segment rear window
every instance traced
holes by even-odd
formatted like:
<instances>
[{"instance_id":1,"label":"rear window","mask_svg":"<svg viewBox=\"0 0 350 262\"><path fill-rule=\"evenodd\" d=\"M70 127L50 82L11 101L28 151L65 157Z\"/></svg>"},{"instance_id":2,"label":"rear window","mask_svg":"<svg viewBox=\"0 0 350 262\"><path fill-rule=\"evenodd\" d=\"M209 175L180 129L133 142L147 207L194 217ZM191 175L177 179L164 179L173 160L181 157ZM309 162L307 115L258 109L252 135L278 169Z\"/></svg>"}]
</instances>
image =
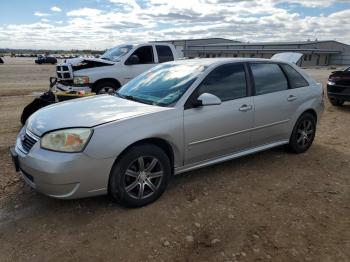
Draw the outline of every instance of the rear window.
<instances>
[{"instance_id":1,"label":"rear window","mask_svg":"<svg viewBox=\"0 0 350 262\"><path fill-rule=\"evenodd\" d=\"M288 65L284 64L282 66L288 76L290 83L292 88L298 88L308 86L309 84L302 75L295 70L295 69Z\"/></svg>"},{"instance_id":2,"label":"rear window","mask_svg":"<svg viewBox=\"0 0 350 262\"><path fill-rule=\"evenodd\" d=\"M167 62L169 61L173 61L174 59L173 54L170 47L168 46L156 45L156 49L158 56L159 63Z\"/></svg>"},{"instance_id":3,"label":"rear window","mask_svg":"<svg viewBox=\"0 0 350 262\"><path fill-rule=\"evenodd\" d=\"M253 74L255 86L255 95L261 95L281 91L288 89L288 82L284 74L279 65L270 63L254 63L250 65Z\"/></svg>"}]
</instances>

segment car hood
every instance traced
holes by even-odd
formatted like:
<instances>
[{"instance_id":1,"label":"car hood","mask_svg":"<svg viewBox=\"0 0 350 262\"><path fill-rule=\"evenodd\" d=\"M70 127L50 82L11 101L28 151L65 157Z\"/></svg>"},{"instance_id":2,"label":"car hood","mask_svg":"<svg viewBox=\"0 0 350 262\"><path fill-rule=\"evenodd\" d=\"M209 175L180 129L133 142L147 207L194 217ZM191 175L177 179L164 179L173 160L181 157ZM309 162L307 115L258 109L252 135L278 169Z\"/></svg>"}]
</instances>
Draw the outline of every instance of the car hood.
<instances>
[{"instance_id":1,"label":"car hood","mask_svg":"<svg viewBox=\"0 0 350 262\"><path fill-rule=\"evenodd\" d=\"M73 127L92 127L109 122L138 116L163 111L171 109L169 108L144 104L124 99L109 95L98 95L98 96L86 98L81 98L55 104L44 108L36 112L27 120L27 129L38 136L40 136L49 131Z\"/></svg>"},{"instance_id":2,"label":"car hood","mask_svg":"<svg viewBox=\"0 0 350 262\"><path fill-rule=\"evenodd\" d=\"M78 66L83 63L102 63L108 65L112 65L115 63L112 61L110 61L98 58L92 58L76 57L78 58L66 59L65 63L70 64L73 66Z\"/></svg>"},{"instance_id":3,"label":"car hood","mask_svg":"<svg viewBox=\"0 0 350 262\"><path fill-rule=\"evenodd\" d=\"M73 71L81 70L86 69L94 68L98 67L111 66L112 66L117 63L115 62L97 58L85 58L80 57L76 58L70 59L65 60L65 62L59 65L62 65L60 66L66 65L68 66L69 65L71 66Z\"/></svg>"}]
</instances>

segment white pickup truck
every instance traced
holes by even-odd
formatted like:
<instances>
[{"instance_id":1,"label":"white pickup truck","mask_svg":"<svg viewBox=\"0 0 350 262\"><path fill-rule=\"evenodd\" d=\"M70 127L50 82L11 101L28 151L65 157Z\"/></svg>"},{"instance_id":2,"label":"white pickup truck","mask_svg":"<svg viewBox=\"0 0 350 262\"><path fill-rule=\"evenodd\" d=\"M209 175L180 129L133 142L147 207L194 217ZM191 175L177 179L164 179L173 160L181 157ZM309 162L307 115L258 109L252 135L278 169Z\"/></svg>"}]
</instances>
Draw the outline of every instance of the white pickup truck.
<instances>
[{"instance_id":1,"label":"white pickup truck","mask_svg":"<svg viewBox=\"0 0 350 262\"><path fill-rule=\"evenodd\" d=\"M160 43L146 43L142 44L126 44L120 45L108 50L99 58L78 58L68 59L63 63L56 66L57 78L57 82L55 88L62 91L79 91L83 90L88 92L91 91L98 94L109 93L113 93L130 80L160 63L171 61L178 59L178 55L174 46L170 44Z\"/></svg>"}]
</instances>

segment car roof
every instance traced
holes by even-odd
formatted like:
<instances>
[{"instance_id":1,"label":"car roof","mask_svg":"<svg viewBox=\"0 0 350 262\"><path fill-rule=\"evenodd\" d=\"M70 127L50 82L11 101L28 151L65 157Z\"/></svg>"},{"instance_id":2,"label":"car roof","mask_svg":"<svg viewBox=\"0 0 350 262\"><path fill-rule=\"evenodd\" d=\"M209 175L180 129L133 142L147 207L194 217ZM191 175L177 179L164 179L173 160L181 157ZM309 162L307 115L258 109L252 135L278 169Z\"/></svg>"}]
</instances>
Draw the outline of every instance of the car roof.
<instances>
[{"instance_id":1,"label":"car roof","mask_svg":"<svg viewBox=\"0 0 350 262\"><path fill-rule=\"evenodd\" d=\"M194 59L182 59L170 62L167 63L170 64L188 64L202 66L211 66L229 63L244 62L284 62L282 61L268 59L256 58L196 58Z\"/></svg>"}]
</instances>

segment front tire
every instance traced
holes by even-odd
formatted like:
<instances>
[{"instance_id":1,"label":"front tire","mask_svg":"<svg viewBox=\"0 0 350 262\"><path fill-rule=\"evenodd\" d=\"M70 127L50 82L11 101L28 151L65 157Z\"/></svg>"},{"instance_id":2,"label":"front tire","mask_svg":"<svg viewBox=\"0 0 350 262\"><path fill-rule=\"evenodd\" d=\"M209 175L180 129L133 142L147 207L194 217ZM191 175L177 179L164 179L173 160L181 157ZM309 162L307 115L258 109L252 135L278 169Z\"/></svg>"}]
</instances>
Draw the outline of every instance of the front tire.
<instances>
[{"instance_id":1,"label":"front tire","mask_svg":"<svg viewBox=\"0 0 350 262\"><path fill-rule=\"evenodd\" d=\"M167 187L169 178L171 174L171 166L169 158L162 149L157 146L150 144L141 144L132 147L124 153L114 165L111 172L109 183L109 192L113 199L128 207L140 207L151 203L158 199L163 193Z\"/></svg>"},{"instance_id":2,"label":"front tire","mask_svg":"<svg viewBox=\"0 0 350 262\"><path fill-rule=\"evenodd\" d=\"M119 85L111 81L104 81L97 83L94 89L94 92L99 95L100 94L110 94L110 95L116 92L120 87Z\"/></svg>"},{"instance_id":3,"label":"front tire","mask_svg":"<svg viewBox=\"0 0 350 262\"><path fill-rule=\"evenodd\" d=\"M291 152L299 154L302 153L306 152L311 146L314 140L316 133L316 120L314 116L312 114L308 113L304 113L297 121L292 132L289 143L288 148Z\"/></svg>"},{"instance_id":4,"label":"front tire","mask_svg":"<svg viewBox=\"0 0 350 262\"><path fill-rule=\"evenodd\" d=\"M342 106L343 105L345 101L343 100L336 99L334 98L330 98L329 100L332 105L338 107Z\"/></svg>"}]
</instances>

